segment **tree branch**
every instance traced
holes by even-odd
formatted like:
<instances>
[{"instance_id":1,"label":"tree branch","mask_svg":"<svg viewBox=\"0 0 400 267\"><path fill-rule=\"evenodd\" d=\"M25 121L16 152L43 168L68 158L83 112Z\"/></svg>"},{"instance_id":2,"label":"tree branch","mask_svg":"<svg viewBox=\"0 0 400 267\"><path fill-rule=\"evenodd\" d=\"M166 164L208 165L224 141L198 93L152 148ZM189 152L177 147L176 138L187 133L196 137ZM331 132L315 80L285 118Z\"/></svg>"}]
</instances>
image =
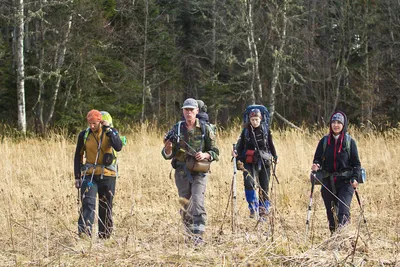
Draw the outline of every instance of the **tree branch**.
<instances>
[{"instance_id":1,"label":"tree branch","mask_svg":"<svg viewBox=\"0 0 400 267\"><path fill-rule=\"evenodd\" d=\"M303 132L303 130L289 121L289 120L286 119L282 116L276 111L275 111L274 115L275 115L285 123L286 123L291 127L296 129L302 132Z\"/></svg>"}]
</instances>

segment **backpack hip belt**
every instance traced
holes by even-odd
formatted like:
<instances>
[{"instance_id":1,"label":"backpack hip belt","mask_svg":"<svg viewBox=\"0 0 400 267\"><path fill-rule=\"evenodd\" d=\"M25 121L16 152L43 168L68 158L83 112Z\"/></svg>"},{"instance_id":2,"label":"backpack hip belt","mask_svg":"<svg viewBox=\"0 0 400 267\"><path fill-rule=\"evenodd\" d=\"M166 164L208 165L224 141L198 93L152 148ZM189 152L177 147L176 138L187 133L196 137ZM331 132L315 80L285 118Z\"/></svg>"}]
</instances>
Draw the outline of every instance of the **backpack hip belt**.
<instances>
[{"instance_id":1,"label":"backpack hip belt","mask_svg":"<svg viewBox=\"0 0 400 267\"><path fill-rule=\"evenodd\" d=\"M321 170L317 172L316 175L318 179L323 179L327 178L331 176L336 177L351 177L353 173L352 171L336 172L330 173L324 170Z\"/></svg>"},{"instance_id":2,"label":"backpack hip belt","mask_svg":"<svg viewBox=\"0 0 400 267\"><path fill-rule=\"evenodd\" d=\"M104 168L105 168L109 170L117 172L117 168L116 165L112 164L112 165L94 164L87 163L83 165L81 169L82 171L86 171L91 168L96 168L94 167L100 166L102 169L102 176L104 172Z\"/></svg>"}]
</instances>

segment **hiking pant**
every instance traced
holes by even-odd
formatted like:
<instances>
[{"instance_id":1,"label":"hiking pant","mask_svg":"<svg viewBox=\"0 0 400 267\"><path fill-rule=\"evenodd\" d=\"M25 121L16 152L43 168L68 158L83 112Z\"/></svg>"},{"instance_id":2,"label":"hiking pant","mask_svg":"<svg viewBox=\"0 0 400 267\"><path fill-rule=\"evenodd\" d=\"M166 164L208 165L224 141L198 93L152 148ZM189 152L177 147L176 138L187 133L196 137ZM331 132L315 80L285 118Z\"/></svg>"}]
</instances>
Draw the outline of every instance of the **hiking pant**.
<instances>
[{"instance_id":1,"label":"hiking pant","mask_svg":"<svg viewBox=\"0 0 400 267\"><path fill-rule=\"evenodd\" d=\"M342 201L340 201L332 194L332 187L329 179L324 179L324 184L331 192L329 192L326 188L322 186L321 191L322 198L323 198L329 223L329 228L331 232L335 231L338 226L342 226L350 221L350 206L354 191L354 190L350 182L341 180L337 180L335 184L336 196ZM335 224L335 219L334 215L332 211L332 201L336 209L338 221L337 223L338 225Z\"/></svg>"},{"instance_id":2,"label":"hiking pant","mask_svg":"<svg viewBox=\"0 0 400 267\"><path fill-rule=\"evenodd\" d=\"M198 172L190 173L192 179L188 178L183 166L177 166L175 173L175 183L177 187L178 191L179 197L185 198L189 200L189 202L184 208L181 212L182 218L185 225L190 232L194 234L202 234L205 230L206 217L205 202L205 196L207 180L207 173L196 173Z\"/></svg>"},{"instance_id":3,"label":"hiking pant","mask_svg":"<svg viewBox=\"0 0 400 267\"><path fill-rule=\"evenodd\" d=\"M88 182L89 184L91 176L87 175L84 180L81 187L81 201L82 205L78 222L78 233L85 233L91 236L92 232L92 224L93 226L96 210L96 200L97 192L99 197L98 202L99 209L98 218L99 238L109 238L112 232L113 225L112 214L112 203L115 192L116 177L104 176L101 180L100 175L93 176L92 184L89 188Z\"/></svg>"},{"instance_id":4,"label":"hiking pant","mask_svg":"<svg viewBox=\"0 0 400 267\"><path fill-rule=\"evenodd\" d=\"M243 171L244 179L245 194L249 207L250 211L255 211L259 206L263 206L268 209L269 207L269 199L268 195L270 175L270 167L265 164L265 169L262 164L253 164L245 163L244 165L245 171ZM259 192L259 198L257 198L256 189L257 191L257 184L258 182L260 187Z\"/></svg>"}]
</instances>

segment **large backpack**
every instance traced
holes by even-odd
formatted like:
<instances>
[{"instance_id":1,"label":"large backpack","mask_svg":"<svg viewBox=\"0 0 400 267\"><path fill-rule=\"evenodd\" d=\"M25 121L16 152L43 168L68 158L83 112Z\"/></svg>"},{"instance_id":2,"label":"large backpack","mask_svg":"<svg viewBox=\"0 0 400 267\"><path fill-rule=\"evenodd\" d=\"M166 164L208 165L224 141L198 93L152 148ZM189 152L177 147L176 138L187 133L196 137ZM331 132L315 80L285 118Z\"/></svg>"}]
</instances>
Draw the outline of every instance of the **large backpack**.
<instances>
[{"instance_id":1,"label":"large backpack","mask_svg":"<svg viewBox=\"0 0 400 267\"><path fill-rule=\"evenodd\" d=\"M217 133L217 129L216 125L211 123L207 120L206 120L199 116L197 116L195 117L199 119L201 123L208 124L206 125L210 126L212 133L214 133L215 136ZM202 112L208 115L207 116L209 115L204 111Z\"/></svg>"},{"instance_id":2,"label":"large backpack","mask_svg":"<svg viewBox=\"0 0 400 267\"><path fill-rule=\"evenodd\" d=\"M247 127L250 123L250 119L249 116L250 114L252 109L259 109L261 113L262 117L260 126L261 125L264 135L265 142L267 141L266 139L268 135L269 128L269 124L270 116L268 110L265 106L261 105L249 105L245 110L243 113L243 124L245 131L245 135L246 139L249 139L249 132Z\"/></svg>"},{"instance_id":3,"label":"large backpack","mask_svg":"<svg viewBox=\"0 0 400 267\"><path fill-rule=\"evenodd\" d=\"M243 121L245 125L246 128L249 123L250 123L249 115L252 109L259 109L262 115L262 117L261 124L265 124L269 130L269 124L270 116L268 110L265 106L261 105L249 105L245 110L243 114Z\"/></svg>"}]
</instances>

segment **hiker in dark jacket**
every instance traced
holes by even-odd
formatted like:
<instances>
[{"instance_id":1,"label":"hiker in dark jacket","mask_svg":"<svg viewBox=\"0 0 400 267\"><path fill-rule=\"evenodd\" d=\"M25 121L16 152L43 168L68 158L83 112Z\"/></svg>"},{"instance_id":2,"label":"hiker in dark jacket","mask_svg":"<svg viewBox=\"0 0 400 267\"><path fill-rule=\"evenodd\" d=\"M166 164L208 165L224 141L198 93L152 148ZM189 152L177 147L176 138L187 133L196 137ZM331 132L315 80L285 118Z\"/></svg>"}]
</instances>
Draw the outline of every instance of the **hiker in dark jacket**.
<instances>
[{"instance_id":1,"label":"hiker in dark jacket","mask_svg":"<svg viewBox=\"0 0 400 267\"><path fill-rule=\"evenodd\" d=\"M89 125L88 129L84 130L79 134L76 148L74 162L75 187L80 189L81 201L82 205L78 222L78 231L79 235L86 234L91 237L94 219L96 212L96 196L98 192L99 198L98 204L99 208L98 216L99 238L109 238L111 234L113 226L112 215L112 203L115 192L116 176L117 168L113 150L118 151L122 150L122 142L116 129L110 127L110 123L102 119L102 114L97 110L91 110L87 115L87 120Z\"/></svg>"},{"instance_id":2,"label":"hiker in dark jacket","mask_svg":"<svg viewBox=\"0 0 400 267\"><path fill-rule=\"evenodd\" d=\"M268 133L264 133L261 124L262 115L259 109L252 109L249 114L250 123L242 132L236 146L236 151L234 151L233 156L237 157L240 162L238 165L243 171L244 179L245 195L250 212L250 217L254 218L257 212L261 218L268 214L270 207L270 203L268 194L270 177L270 167L273 160L276 164L278 162L278 158L272 138L271 132L268 128ZM259 183L259 196L256 195L257 183ZM249 155L255 151L256 151L253 156Z\"/></svg>"},{"instance_id":3,"label":"hiker in dark jacket","mask_svg":"<svg viewBox=\"0 0 400 267\"><path fill-rule=\"evenodd\" d=\"M361 166L356 143L347 133L347 128L348 124L346 115L343 112L339 111L332 114L330 121L330 129L329 134L320 140L315 153L313 163L311 168L313 172L317 172L317 177L321 177L322 186L321 191L322 196L326 209L327 216L329 223L329 228L332 234L339 227L345 225L350 219L350 206L354 191L357 187L361 172ZM337 216L337 221L334 220Z\"/></svg>"}]
</instances>

